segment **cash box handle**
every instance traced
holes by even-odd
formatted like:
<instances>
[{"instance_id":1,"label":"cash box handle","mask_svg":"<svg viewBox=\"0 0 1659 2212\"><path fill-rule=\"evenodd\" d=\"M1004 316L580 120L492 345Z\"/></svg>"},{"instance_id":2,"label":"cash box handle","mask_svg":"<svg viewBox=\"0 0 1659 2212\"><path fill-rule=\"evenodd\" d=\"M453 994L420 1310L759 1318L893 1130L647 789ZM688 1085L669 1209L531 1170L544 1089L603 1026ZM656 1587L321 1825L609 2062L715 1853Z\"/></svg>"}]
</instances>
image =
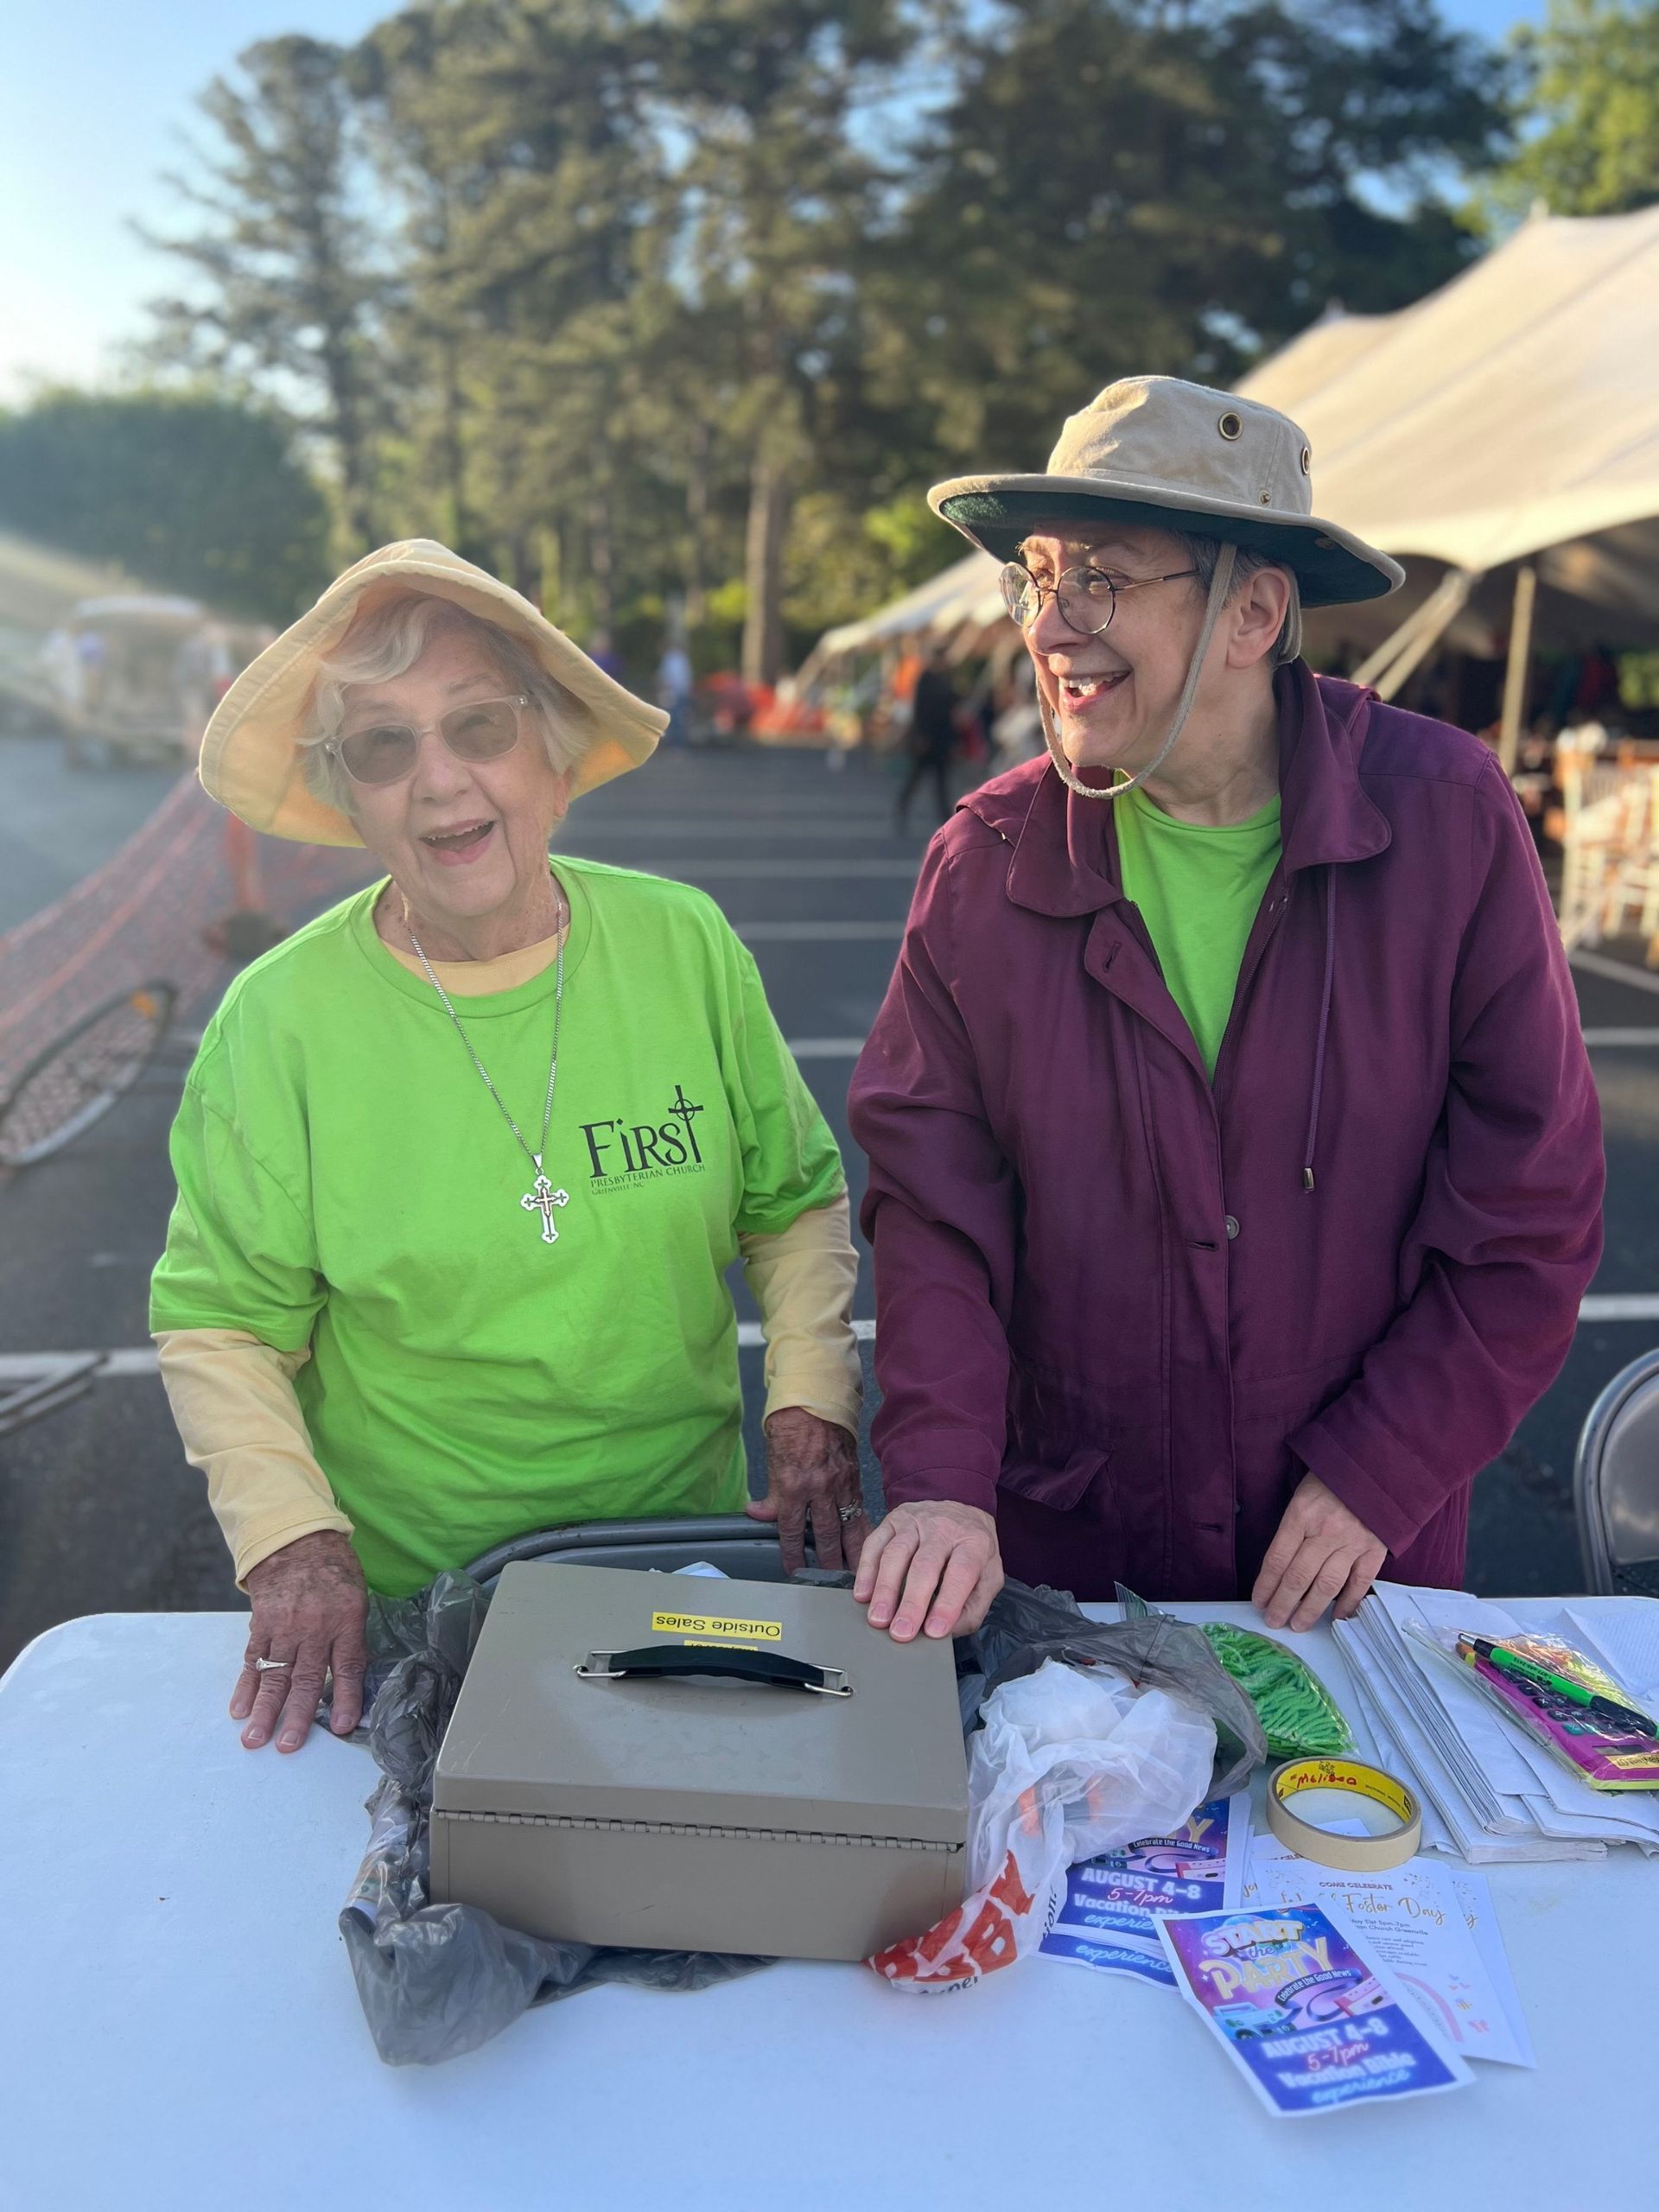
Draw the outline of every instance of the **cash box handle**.
<instances>
[{"instance_id":1,"label":"cash box handle","mask_svg":"<svg viewBox=\"0 0 1659 2212\"><path fill-rule=\"evenodd\" d=\"M620 1652L595 1650L573 1669L581 1679L590 1681L614 1680L634 1675L666 1678L716 1676L783 1688L796 1688L820 1694L845 1697L854 1694L844 1669L824 1668L764 1649L654 1644Z\"/></svg>"}]
</instances>

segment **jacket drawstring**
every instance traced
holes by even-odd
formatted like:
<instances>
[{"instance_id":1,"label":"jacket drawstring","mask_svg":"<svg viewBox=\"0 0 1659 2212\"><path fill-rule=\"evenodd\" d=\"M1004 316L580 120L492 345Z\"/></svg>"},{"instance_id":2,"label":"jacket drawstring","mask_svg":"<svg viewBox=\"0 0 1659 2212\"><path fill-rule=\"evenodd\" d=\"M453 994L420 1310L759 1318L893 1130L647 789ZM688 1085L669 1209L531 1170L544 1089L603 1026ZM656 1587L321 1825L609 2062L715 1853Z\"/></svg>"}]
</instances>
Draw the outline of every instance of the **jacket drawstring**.
<instances>
[{"instance_id":1,"label":"jacket drawstring","mask_svg":"<svg viewBox=\"0 0 1659 2212\"><path fill-rule=\"evenodd\" d=\"M1335 950L1336 899L1336 868L1326 865L1325 953L1321 1007L1318 1031L1302 1178L1304 1190L1311 1194L1315 1189L1314 1161L1332 999Z\"/></svg>"}]
</instances>

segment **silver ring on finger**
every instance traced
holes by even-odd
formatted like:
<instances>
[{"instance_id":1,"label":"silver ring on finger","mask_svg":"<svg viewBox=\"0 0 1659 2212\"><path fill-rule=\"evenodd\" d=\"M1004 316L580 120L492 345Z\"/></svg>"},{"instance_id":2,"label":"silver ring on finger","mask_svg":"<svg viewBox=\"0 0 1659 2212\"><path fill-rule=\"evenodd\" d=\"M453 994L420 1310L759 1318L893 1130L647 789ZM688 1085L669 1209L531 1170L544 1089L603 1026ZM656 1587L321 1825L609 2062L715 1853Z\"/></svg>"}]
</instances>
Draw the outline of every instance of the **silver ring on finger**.
<instances>
[{"instance_id":1,"label":"silver ring on finger","mask_svg":"<svg viewBox=\"0 0 1659 2212\"><path fill-rule=\"evenodd\" d=\"M291 1669L296 1662L291 1660L282 1660L261 1656L254 1659L252 1663L256 1670L262 1673L276 1670Z\"/></svg>"},{"instance_id":2,"label":"silver ring on finger","mask_svg":"<svg viewBox=\"0 0 1659 2212\"><path fill-rule=\"evenodd\" d=\"M837 1509L839 1519L843 1527L862 1516L864 1509L861 1503L849 1505L840 1505Z\"/></svg>"}]
</instances>

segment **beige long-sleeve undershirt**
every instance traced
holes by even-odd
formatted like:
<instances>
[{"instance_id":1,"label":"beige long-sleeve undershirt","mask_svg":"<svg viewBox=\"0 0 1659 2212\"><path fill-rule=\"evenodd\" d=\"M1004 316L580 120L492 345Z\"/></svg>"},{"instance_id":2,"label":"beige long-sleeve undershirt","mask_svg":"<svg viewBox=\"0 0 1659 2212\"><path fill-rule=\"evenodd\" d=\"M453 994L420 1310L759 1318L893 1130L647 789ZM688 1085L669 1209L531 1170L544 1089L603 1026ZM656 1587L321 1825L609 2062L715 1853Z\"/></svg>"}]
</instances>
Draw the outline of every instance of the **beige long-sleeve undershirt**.
<instances>
[{"instance_id":1,"label":"beige long-sleeve undershirt","mask_svg":"<svg viewBox=\"0 0 1659 2212\"><path fill-rule=\"evenodd\" d=\"M246 1332L221 1328L158 1332L160 1371L188 1461L206 1474L210 1503L232 1556L238 1584L264 1559L303 1535L321 1530L353 1531L315 1454L293 1380L310 1353L281 1351ZM785 1231L739 1236L739 1247L766 1340L766 1414L798 1406L858 1435L861 1400L861 1367L850 1320L857 1268L845 1193L833 1204L802 1213ZM556 951L556 938L484 963L438 963L437 973L453 996L511 988L540 973ZM389 947L415 973L419 963Z\"/></svg>"}]
</instances>

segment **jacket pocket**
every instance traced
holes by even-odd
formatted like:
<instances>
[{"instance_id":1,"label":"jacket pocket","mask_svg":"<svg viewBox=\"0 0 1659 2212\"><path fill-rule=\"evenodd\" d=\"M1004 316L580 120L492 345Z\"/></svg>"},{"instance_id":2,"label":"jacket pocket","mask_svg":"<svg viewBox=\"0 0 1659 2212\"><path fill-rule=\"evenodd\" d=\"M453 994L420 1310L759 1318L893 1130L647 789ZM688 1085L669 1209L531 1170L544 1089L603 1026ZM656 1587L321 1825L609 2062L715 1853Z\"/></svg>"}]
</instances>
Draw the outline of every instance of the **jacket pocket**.
<instances>
[{"instance_id":1,"label":"jacket pocket","mask_svg":"<svg viewBox=\"0 0 1659 2212\"><path fill-rule=\"evenodd\" d=\"M999 1476L999 1487L1048 1510L1064 1512L1074 1508L1096 1482L1105 1476L1109 1463L1107 1454L1095 1448L1078 1448L1061 1466L1026 1459L1006 1461Z\"/></svg>"}]
</instances>

